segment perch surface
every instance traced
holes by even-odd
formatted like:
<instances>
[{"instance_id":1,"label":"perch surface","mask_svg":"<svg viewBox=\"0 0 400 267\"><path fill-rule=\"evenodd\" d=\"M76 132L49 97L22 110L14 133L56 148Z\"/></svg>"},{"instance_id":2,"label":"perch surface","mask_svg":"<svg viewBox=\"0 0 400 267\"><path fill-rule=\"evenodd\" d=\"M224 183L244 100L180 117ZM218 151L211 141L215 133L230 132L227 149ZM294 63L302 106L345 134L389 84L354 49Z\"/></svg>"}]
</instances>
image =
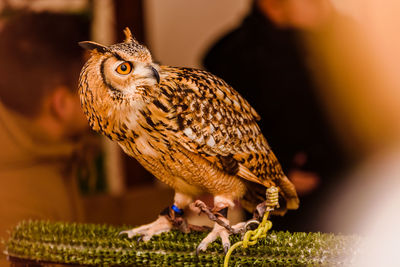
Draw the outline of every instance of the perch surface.
<instances>
[{"instance_id":1,"label":"perch surface","mask_svg":"<svg viewBox=\"0 0 400 267\"><path fill-rule=\"evenodd\" d=\"M22 222L15 228L6 244L6 254L13 259L33 260L39 263L49 263L91 265L144 266L221 266L224 260L224 254L220 242L215 242L211 244L206 252L197 256L195 252L197 244L205 237L206 233L196 232L188 234L174 231L155 236L148 242L138 241L135 237L131 239L117 234L128 227L120 227L104 225L35 221ZM360 237L318 233L295 233L270 231L267 237L258 241L257 245L246 248L239 248L235 250L229 262L229 266L319 266L330 266L351 265L351 261L358 252ZM240 240L240 235L233 235L229 238L232 244Z\"/></svg>"}]
</instances>

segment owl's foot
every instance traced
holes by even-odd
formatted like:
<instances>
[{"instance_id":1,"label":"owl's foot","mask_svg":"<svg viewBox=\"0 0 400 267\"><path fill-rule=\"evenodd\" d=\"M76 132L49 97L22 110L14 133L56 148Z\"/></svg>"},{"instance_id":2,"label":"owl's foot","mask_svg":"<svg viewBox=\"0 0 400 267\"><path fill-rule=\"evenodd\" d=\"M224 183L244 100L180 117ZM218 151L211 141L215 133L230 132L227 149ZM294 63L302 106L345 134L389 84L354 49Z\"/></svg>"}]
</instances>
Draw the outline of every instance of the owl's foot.
<instances>
[{"instance_id":1,"label":"owl's foot","mask_svg":"<svg viewBox=\"0 0 400 267\"><path fill-rule=\"evenodd\" d=\"M233 233L234 232L240 232L240 230L244 228L245 223L239 223L231 227L234 231L230 231L223 226L217 223L215 223L213 230L203 239L197 247L196 252L197 256L201 251L206 251L209 244L213 243L219 236L221 239L222 244L225 254L228 251L231 245L229 239L229 235ZM219 218L222 220L228 225L229 225L229 223L228 219L224 218Z\"/></svg>"},{"instance_id":2,"label":"owl's foot","mask_svg":"<svg viewBox=\"0 0 400 267\"><path fill-rule=\"evenodd\" d=\"M141 235L141 240L146 241L150 240L153 235L157 235L166 232L170 231L172 229L177 229L185 233L190 233L192 226L187 223L186 219L183 218L183 210L180 209L173 205L164 209L160 214L157 220L152 223L141 226L133 229L120 232L120 234L127 234L129 239L136 235Z\"/></svg>"},{"instance_id":3,"label":"owl's foot","mask_svg":"<svg viewBox=\"0 0 400 267\"><path fill-rule=\"evenodd\" d=\"M213 242L219 237L221 238L223 248L224 248L225 253L227 252L230 247L229 235L230 235L229 231L224 227L220 225L217 223L215 223L213 230L203 239L197 247L196 250L196 254L198 254L202 251L206 251L209 244ZM226 220L228 224L229 223L227 219L224 220Z\"/></svg>"},{"instance_id":4,"label":"owl's foot","mask_svg":"<svg viewBox=\"0 0 400 267\"><path fill-rule=\"evenodd\" d=\"M198 199L194 204L194 206L207 215L209 219L215 222L213 230L204 238L198 246L196 250L196 254L198 254L202 251L206 251L209 244L213 242L219 237L221 238L223 248L226 254L230 247L229 235L234 233L238 233L242 232L245 227L245 223L244 222L231 226L227 218L227 212L228 208L226 207L219 210L211 209L203 202Z\"/></svg>"},{"instance_id":5,"label":"owl's foot","mask_svg":"<svg viewBox=\"0 0 400 267\"><path fill-rule=\"evenodd\" d=\"M166 232L170 231L173 227L173 226L169 219L165 216L160 215L157 220L149 224L143 225L139 227L129 230L123 231L119 233L120 235L124 234L128 234L128 238L132 238L134 236L140 235L139 239L145 241L146 241L150 240L153 235L157 235Z\"/></svg>"}]
</instances>

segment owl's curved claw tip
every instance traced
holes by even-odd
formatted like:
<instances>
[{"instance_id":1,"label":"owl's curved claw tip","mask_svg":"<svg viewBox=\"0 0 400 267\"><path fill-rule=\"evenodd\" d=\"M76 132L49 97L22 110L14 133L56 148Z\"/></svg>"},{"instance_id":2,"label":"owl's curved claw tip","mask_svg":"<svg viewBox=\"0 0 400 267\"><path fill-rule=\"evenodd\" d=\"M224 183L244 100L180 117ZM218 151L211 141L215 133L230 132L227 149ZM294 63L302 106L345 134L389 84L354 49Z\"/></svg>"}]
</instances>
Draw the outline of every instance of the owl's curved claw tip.
<instances>
[{"instance_id":1,"label":"owl's curved claw tip","mask_svg":"<svg viewBox=\"0 0 400 267\"><path fill-rule=\"evenodd\" d=\"M133 235L132 234L130 230L124 230L126 231L122 231L118 233L118 237L119 236L127 235L128 238L132 238Z\"/></svg>"},{"instance_id":2,"label":"owl's curved claw tip","mask_svg":"<svg viewBox=\"0 0 400 267\"><path fill-rule=\"evenodd\" d=\"M227 253L230 248L230 243L225 243L224 245L223 243L224 253L224 254L228 254Z\"/></svg>"},{"instance_id":3,"label":"owl's curved claw tip","mask_svg":"<svg viewBox=\"0 0 400 267\"><path fill-rule=\"evenodd\" d=\"M124 230L126 231L122 231L118 233L118 237L119 235L120 237L124 235L126 235L130 240L134 235L131 230ZM137 242L143 241L143 237L144 237L143 235L139 235L137 239Z\"/></svg>"},{"instance_id":4,"label":"owl's curved claw tip","mask_svg":"<svg viewBox=\"0 0 400 267\"><path fill-rule=\"evenodd\" d=\"M118 236L121 236L126 234L127 235L128 235L127 231L122 231L118 233Z\"/></svg>"},{"instance_id":5,"label":"owl's curved claw tip","mask_svg":"<svg viewBox=\"0 0 400 267\"><path fill-rule=\"evenodd\" d=\"M196 251L196 255L199 256L201 252L202 252L206 251L207 247L208 246L203 243L201 243L197 246Z\"/></svg>"},{"instance_id":6,"label":"owl's curved claw tip","mask_svg":"<svg viewBox=\"0 0 400 267\"><path fill-rule=\"evenodd\" d=\"M200 252L205 252L207 250L208 244L204 243L201 243L197 246L196 251L196 256L198 256L202 253ZM225 243L221 244L223 245L224 254L226 254L230 248L231 246L232 245L228 242L229 243Z\"/></svg>"}]
</instances>

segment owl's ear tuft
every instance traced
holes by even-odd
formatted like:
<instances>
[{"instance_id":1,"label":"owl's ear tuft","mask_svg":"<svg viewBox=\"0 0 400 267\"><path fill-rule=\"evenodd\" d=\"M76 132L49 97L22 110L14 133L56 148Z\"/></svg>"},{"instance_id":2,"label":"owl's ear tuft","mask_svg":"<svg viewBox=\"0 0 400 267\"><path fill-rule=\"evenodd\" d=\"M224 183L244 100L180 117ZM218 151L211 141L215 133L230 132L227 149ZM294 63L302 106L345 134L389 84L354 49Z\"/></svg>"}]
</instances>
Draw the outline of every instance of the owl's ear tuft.
<instances>
[{"instance_id":1,"label":"owl's ear tuft","mask_svg":"<svg viewBox=\"0 0 400 267\"><path fill-rule=\"evenodd\" d=\"M127 43L137 43L137 41L133 35L132 34L129 28L127 27L126 27L123 32L124 32L125 36L125 38L124 42Z\"/></svg>"},{"instance_id":2,"label":"owl's ear tuft","mask_svg":"<svg viewBox=\"0 0 400 267\"><path fill-rule=\"evenodd\" d=\"M104 53L109 52L109 48L103 45L99 44L95 42L89 41L83 41L78 43L81 47L87 50L93 51L94 50L95 50L100 53Z\"/></svg>"},{"instance_id":3,"label":"owl's ear tuft","mask_svg":"<svg viewBox=\"0 0 400 267\"><path fill-rule=\"evenodd\" d=\"M134 38L129 28L127 27L126 27L123 32L124 32L125 36L125 41L123 42L128 43L129 43L133 42Z\"/></svg>"}]
</instances>

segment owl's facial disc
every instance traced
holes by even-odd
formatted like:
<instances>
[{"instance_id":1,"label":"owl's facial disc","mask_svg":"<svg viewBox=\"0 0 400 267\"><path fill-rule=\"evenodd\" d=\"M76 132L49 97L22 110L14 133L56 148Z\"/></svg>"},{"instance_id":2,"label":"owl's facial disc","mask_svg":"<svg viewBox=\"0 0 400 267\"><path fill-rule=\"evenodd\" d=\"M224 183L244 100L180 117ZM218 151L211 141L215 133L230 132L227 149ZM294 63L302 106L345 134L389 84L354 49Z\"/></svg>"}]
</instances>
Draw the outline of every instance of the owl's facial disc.
<instances>
[{"instance_id":1,"label":"owl's facial disc","mask_svg":"<svg viewBox=\"0 0 400 267\"><path fill-rule=\"evenodd\" d=\"M127 96L136 94L138 89L156 85L160 82L160 78L156 64L146 62L123 60L125 59L114 57L105 57L101 63L100 68L101 75L105 84L111 92L117 92Z\"/></svg>"},{"instance_id":2,"label":"owl's facial disc","mask_svg":"<svg viewBox=\"0 0 400 267\"><path fill-rule=\"evenodd\" d=\"M116 68L116 72L121 75L126 75L130 74L133 69L132 63L128 61L124 61ZM150 64L149 63L147 67L153 72L149 75L150 77L148 78L151 78L152 75L154 79L156 79L158 85L160 82L160 76L157 69L153 66ZM147 72L146 69L145 72ZM147 75L143 76L146 77L146 76Z\"/></svg>"}]
</instances>

